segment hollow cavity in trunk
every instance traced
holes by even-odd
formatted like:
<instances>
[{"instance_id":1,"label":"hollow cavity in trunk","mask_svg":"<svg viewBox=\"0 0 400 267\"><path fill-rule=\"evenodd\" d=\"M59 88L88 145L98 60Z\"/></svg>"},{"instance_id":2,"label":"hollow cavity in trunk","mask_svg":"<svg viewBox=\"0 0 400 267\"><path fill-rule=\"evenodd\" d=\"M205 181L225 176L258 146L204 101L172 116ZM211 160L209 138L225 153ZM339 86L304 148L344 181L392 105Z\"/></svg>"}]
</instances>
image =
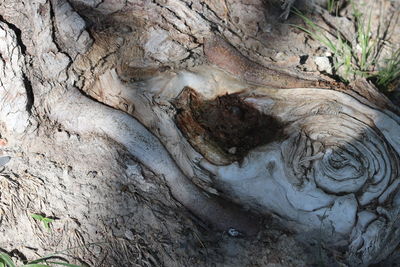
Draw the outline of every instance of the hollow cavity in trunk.
<instances>
[{"instance_id":1,"label":"hollow cavity in trunk","mask_svg":"<svg viewBox=\"0 0 400 267\"><path fill-rule=\"evenodd\" d=\"M216 98L212 100L206 100L193 89L186 87L175 103L178 113L176 117L177 125L194 147L210 161L219 164L226 164L235 161L240 161L247 155L250 150L277 140L283 138L283 124L276 118L272 116L264 114L244 101L239 94L227 94Z\"/></svg>"}]
</instances>

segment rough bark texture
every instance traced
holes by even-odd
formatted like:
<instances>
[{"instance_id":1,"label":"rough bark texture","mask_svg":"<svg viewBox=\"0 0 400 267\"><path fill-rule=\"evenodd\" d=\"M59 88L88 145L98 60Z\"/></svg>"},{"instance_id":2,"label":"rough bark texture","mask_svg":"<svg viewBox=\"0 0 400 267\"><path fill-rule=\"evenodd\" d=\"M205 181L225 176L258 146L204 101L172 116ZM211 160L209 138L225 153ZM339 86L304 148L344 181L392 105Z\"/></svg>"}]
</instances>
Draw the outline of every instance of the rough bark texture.
<instances>
[{"instance_id":1,"label":"rough bark texture","mask_svg":"<svg viewBox=\"0 0 400 267\"><path fill-rule=\"evenodd\" d=\"M12 157L0 175L0 248L15 256L16 260L32 259L66 249L70 261L93 266L111 265L120 266L247 266L308 266L321 262L327 265L345 264L362 266L383 261L387 265L396 260L400 235L399 220L400 204L400 109L365 80L344 85L319 72L312 58L323 53L318 44L279 19L282 11L276 1L111 0L56 0L22 1L0 0L0 123L2 152ZM41 214L55 219L49 232L30 214ZM320 11L324 1L297 2L306 11ZM389 1L381 0L379 4L388 15L399 7ZM324 15L327 24L345 24L347 18ZM399 29L395 27L392 42L399 41ZM290 18L292 23L301 23L297 18Z\"/></svg>"}]
</instances>

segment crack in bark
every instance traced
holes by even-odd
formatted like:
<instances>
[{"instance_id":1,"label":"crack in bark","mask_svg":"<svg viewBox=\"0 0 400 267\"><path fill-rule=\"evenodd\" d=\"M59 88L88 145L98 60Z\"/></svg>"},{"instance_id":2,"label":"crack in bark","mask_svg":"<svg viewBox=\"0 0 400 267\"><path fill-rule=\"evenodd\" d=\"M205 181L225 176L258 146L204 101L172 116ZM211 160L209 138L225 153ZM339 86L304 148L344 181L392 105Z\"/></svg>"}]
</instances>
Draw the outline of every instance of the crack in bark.
<instances>
[{"instance_id":1,"label":"crack in bark","mask_svg":"<svg viewBox=\"0 0 400 267\"><path fill-rule=\"evenodd\" d=\"M32 110L34 103L34 96L32 84L24 72L23 72L22 76L27 95L27 103L26 108L29 115L32 115Z\"/></svg>"},{"instance_id":2,"label":"crack in bark","mask_svg":"<svg viewBox=\"0 0 400 267\"><path fill-rule=\"evenodd\" d=\"M26 91L27 103L26 108L27 112L31 115L32 108L34 103L34 97L32 85L31 81L28 78L26 74L27 70L26 69L27 60L26 47L22 40L22 33L20 29L14 24L11 23L7 21L0 15L0 21L6 24L15 34L17 43L21 50L21 53L24 59L24 68L22 72L22 77L24 85Z\"/></svg>"},{"instance_id":3,"label":"crack in bark","mask_svg":"<svg viewBox=\"0 0 400 267\"><path fill-rule=\"evenodd\" d=\"M52 0L49 0L49 9L51 24L51 29L50 29L52 40L57 50L67 56L69 60L68 64L65 68L65 72L67 77L66 80L70 79L69 78L69 71L68 71L73 62L72 58L69 54L68 52L63 50L58 42L58 39L56 35L57 35L58 31L56 23L56 18L54 9L53 5Z\"/></svg>"}]
</instances>

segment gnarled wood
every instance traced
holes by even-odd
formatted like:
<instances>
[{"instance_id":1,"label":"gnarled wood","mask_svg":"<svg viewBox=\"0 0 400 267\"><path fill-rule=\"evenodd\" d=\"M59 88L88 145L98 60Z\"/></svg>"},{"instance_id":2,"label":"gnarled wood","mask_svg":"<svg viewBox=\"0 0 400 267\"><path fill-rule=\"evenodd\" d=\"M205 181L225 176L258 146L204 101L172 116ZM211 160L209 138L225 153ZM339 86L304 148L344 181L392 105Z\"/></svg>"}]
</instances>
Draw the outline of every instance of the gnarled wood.
<instances>
[{"instance_id":1,"label":"gnarled wood","mask_svg":"<svg viewBox=\"0 0 400 267\"><path fill-rule=\"evenodd\" d=\"M282 140L270 140L252 149L237 161L225 166L212 165L209 161L221 164L231 161L225 152L226 148L207 138L198 138L189 132L186 136L192 137L191 143L202 151L215 151L211 153L203 153L206 159L200 162L201 166L211 172L216 185L230 200L258 212L278 214L287 227L299 233L309 233L310 237L320 238L334 247L349 247L349 256L354 263L361 264L379 261L385 257L382 253L392 251L400 241L397 225L399 210L398 202L400 197L398 172L399 168L400 139L397 134L400 130L399 117L390 111L377 109L345 93L321 88L298 88L277 90L260 87L253 88L249 84L248 89L238 88L239 98L262 114L276 118L283 126ZM152 130L154 123L146 124L147 113L141 111L145 104L134 95L140 92L162 103L174 102L178 96L185 93L185 86L189 86L204 98L212 100L229 92L229 85L233 78L209 65L190 71L164 75L139 84L122 84L115 75L114 85L101 83L91 88L102 92L92 92L93 96L103 95L98 99L112 106L138 106L132 114ZM180 120L178 115L155 118L157 129L154 133L171 144L182 138L179 128L172 123ZM191 154L175 149L172 155L177 159ZM108 88L120 88L111 95L107 96ZM167 129L158 121L171 121ZM148 102L147 110L159 110ZM206 127L200 117L197 127ZM201 133L210 129L194 130ZM107 82L112 80L109 75Z\"/></svg>"},{"instance_id":2,"label":"gnarled wood","mask_svg":"<svg viewBox=\"0 0 400 267\"><path fill-rule=\"evenodd\" d=\"M25 45L19 44L16 33L4 23L0 23L0 38L5 41L0 45L2 78L0 83L2 135L18 143L19 134L25 134L27 139L36 140L36 125L55 126L69 134L109 138L125 148L128 153L166 183L173 197L201 219L235 236L241 233L255 235L260 227L258 219L250 214L277 216L285 228L345 253L345 258L350 265L363 266L381 261L397 247L400 241L400 120L398 108L366 82L357 82L349 86L287 67L270 61L281 41L270 31L285 26L273 22L279 15L265 11L271 18L262 15L265 9L274 5L259 1L188 1L184 0L154 1L126 1L42 0L17 3L6 11L23 10L24 16L17 19ZM5 12L2 16L12 21L12 16Z\"/></svg>"}]
</instances>

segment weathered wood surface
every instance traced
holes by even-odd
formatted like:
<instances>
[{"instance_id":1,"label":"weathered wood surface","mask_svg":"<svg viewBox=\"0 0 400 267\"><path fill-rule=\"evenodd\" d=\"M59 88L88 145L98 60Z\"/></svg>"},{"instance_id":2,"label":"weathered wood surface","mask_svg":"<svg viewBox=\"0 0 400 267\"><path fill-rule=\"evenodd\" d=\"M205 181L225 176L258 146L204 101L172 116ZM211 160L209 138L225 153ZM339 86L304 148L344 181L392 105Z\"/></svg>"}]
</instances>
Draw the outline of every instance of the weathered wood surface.
<instances>
[{"instance_id":1,"label":"weathered wood surface","mask_svg":"<svg viewBox=\"0 0 400 267\"><path fill-rule=\"evenodd\" d=\"M173 197L200 218L222 230L237 230L242 233L255 234L260 229L259 221L248 214L275 214L290 231L319 239L330 247L346 251L347 262L355 266L364 266L381 261L398 246L400 239L399 221L400 203L400 120L398 109L366 82L346 86L315 75L310 77L285 66L271 65L268 58L274 51L262 43L269 38L266 28L277 26L266 19L263 12L273 5L253 0L250 6L239 0L228 4L222 1L70 1L74 8L66 1L22 1L7 7L3 17L11 22L16 10L26 15L13 19L28 23L21 30L22 46L13 29L1 22L1 45L2 65L1 88L2 105L1 110L2 132L11 142L18 142L18 134L29 134L40 123L57 123L69 132L105 136L124 146L131 155L157 175L165 179ZM268 138L259 142L237 141L230 147L227 121L245 129L245 133L265 132ZM245 116L248 111L270 120L270 124L252 123ZM203 105L215 115L203 116L196 113L196 107ZM227 94L234 96L230 101L220 98ZM223 117L225 121L213 122L216 117ZM228 205L219 197L233 202Z\"/></svg>"}]
</instances>

